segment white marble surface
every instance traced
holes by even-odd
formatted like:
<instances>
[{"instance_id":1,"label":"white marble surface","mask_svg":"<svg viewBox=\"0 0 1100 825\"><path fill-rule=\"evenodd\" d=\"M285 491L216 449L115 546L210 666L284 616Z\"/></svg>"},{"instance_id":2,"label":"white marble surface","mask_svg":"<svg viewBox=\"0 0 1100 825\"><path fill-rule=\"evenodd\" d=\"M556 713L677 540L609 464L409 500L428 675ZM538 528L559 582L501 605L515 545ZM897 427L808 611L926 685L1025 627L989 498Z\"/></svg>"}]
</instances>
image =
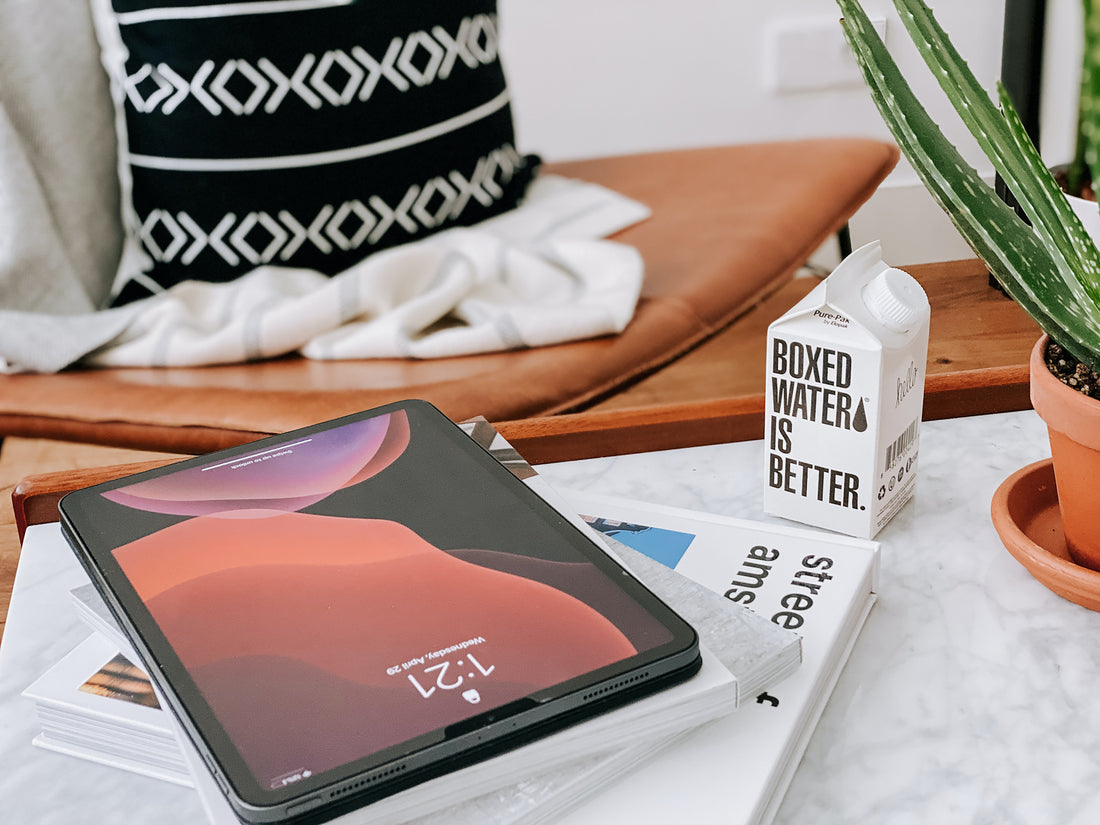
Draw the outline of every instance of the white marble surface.
<instances>
[{"instance_id":1,"label":"white marble surface","mask_svg":"<svg viewBox=\"0 0 1100 825\"><path fill-rule=\"evenodd\" d=\"M1041 587L1003 548L988 518L994 489L1014 470L1050 454L1044 428L1032 411L924 424L916 496L878 536L883 546L880 595L778 814L777 823L884 823L891 825L970 823L1085 824L1100 823L1100 616L1063 600ZM19 825L202 822L196 801L186 790L164 784L153 808L144 808L131 783L147 781L104 768L82 771L77 785L31 768L38 755L24 743L34 726L29 707L11 710L12 674L0 675L0 822ZM540 470L554 485L612 493L766 521L762 511L762 444L745 443L542 466ZM27 651L45 666L78 641L60 636L54 647ZM67 606L37 611L35 622L68 622ZM59 772L72 760L44 753ZM5 647L21 635L17 626L8 624ZM647 822L632 811L631 822Z\"/></svg>"},{"instance_id":2,"label":"white marble surface","mask_svg":"<svg viewBox=\"0 0 1100 825\"><path fill-rule=\"evenodd\" d=\"M1031 825L1100 823L1100 615L1057 597L1034 580L1004 549L990 522L989 505L996 487L1014 470L1050 455L1044 426L1031 411L923 424L917 489L915 497L877 537L883 544L880 595L778 814L776 823L938 823L1027 823ZM749 443L542 466L539 471L557 486L591 489L762 520L762 442Z\"/></svg>"}]
</instances>

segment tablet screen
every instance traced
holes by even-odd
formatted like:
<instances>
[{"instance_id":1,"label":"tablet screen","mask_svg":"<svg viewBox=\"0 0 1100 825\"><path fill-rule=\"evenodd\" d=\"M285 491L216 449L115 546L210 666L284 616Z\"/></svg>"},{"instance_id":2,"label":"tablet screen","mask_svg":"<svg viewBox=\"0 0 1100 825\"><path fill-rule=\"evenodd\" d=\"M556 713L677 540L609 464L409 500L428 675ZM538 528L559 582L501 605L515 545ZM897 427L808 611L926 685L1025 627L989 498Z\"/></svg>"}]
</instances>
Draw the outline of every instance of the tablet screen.
<instances>
[{"instance_id":1,"label":"tablet screen","mask_svg":"<svg viewBox=\"0 0 1100 825\"><path fill-rule=\"evenodd\" d=\"M101 569L231 779L249 776L257 789L275 793L302 783L312 786L333 770L344 776L440 741L460 722L523 700L544 703L631 665L657 659L683 644L682 629L583 536L448 422L440 427L435 409L413 404L298 432L284 439L143 475L139 481L97 488L96 499L65 503Z\"/></svg>"}]
</instances>

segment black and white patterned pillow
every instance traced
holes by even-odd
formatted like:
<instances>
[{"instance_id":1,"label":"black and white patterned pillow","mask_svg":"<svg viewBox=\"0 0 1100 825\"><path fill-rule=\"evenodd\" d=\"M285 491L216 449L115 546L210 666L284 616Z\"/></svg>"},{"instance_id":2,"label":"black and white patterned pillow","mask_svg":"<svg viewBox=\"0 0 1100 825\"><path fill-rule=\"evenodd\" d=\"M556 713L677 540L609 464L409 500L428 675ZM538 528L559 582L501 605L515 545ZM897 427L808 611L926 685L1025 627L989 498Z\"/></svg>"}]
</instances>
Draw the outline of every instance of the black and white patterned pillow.
<instances>
[{"instance_id":1,"label":"black and white patterned pillow","mask_svg":"<svg viewBox=\"0 0 1100 825\"><path fill-rule=\"evenodd\" d=\"M498 55L496 0L241 0L219 3L202 0L92 0L95 22L117 109L125 247L111 302L122 304L190 279L225 282L262 264L305 267L333 275L372 253L454 225L468 225L516 206L537 167L537 158L517 154L508 91Z\"/></svg>"}]
</instances>

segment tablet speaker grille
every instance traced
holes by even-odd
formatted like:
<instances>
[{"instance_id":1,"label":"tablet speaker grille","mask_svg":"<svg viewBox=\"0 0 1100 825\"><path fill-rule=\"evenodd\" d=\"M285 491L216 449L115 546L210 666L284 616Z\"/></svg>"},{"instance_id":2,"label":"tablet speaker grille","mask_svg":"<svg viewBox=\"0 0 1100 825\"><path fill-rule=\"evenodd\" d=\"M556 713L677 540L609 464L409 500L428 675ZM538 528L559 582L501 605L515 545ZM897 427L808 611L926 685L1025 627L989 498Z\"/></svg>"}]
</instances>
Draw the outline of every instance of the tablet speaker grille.
<instances>
[{"instance_id":1,"label":"tablet speaker grille","mask_svg":"<svg viewBox=\"0 0 1100 825\"><path fill-rule=\"evenodd\" d=\"M372 774L354 781L340 788L334 790L329 793L329 799L333 799L362 789L370 786L382 780L389 779L406 771L408 766L401 764Z\"/></svg>"},{"instance_id":2,"label":"tablet speaker grille","mask_svg":"<svg viewBox=\"0 0 1100 825\"><path fill-rule=\"evenodd\" d=\"M350 783L329 793L329 800L363 789L382 780L391 778L406 771L408 766L401 764L361 778ZM582 695L582 701L586 702L594 700L632 684L645 680L649 677L649 672L647 671L588 692Z\"/></svg>"},{"instance_id":3,"label":"tablet speaker grille","mask_svg":"<svg viewBox=\"0 0 1100 825\"><path fill-rule=\"evenodd\" d=\"M633 676L629 678L618 681L589 692L582 695L582 700L586 702L599 698L609 693L620 689L634 683L647 679L650 676L648 671Z\"/></svg>"}]
</instances>

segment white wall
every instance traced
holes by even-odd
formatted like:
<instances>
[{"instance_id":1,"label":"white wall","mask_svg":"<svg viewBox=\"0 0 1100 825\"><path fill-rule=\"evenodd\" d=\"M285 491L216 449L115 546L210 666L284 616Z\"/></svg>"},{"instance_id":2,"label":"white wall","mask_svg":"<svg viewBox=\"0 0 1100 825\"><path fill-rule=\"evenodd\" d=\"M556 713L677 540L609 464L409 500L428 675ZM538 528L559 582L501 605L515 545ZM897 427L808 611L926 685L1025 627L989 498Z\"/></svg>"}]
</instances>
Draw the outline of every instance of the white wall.
<instances>
[{"instance_id":1,"label":"white wall","mask_svg":"<svg viewBox=\"0 0 1100 825\"><path fill-rule=\"evenodd\" d=\"M821 23L826 31L839 31L839 10L831 0L553 0L499 0L502 53L512 89L520 148L553 160L674 148L816 136L863 135L891 139L861 82L810 91L775 91L772 80L774 33L793 26ZM966 257L972 254L904 161L851 224L855 245L881 238L887 260L898 265ZM935 3L938 17L981 81L992 90L1000 69L1004 0L959 0ZM863 0L868 15L886 19L887 44L927 107L970 162L991 180L993 173L917 55L889 0ZM1048 0L1054 14L1071 18L1079 0ZM1045 107L1055 119L1070 102L1053 95ZM1063 72L1074 64L1064 45L1054 51ZM826 47L810 41L807 51Z\"/></svg>"}]
</instances>

